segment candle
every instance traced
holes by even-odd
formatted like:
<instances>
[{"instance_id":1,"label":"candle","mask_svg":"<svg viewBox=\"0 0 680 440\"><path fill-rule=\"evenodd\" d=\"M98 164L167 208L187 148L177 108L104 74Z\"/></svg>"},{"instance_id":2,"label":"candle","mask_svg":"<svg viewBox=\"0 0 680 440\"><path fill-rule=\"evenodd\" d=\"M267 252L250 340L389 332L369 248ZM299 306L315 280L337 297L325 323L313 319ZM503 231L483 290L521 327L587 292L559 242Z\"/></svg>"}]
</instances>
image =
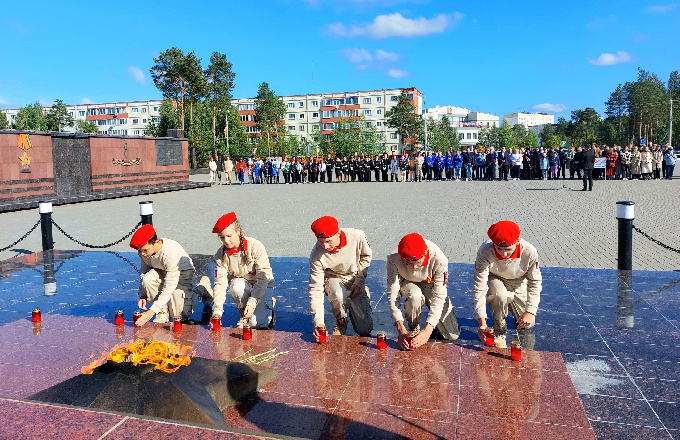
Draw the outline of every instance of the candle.
<instances>
[{"instance_id":1,"label":"candle","mask_svg":"<svg viewBox=\"0 0 680 440\"><path fill-rule=\"evenodd\" d=\"M511 343L511 356L512 360L517 361L521 361L522 359L522 349L520 343L521 342L517 340L513 340Z\"/></svg>"},{"instance_id":2,"label":"candle","mask_svg":"<svg viewBox=\"0 0 680 440\"><path fill-rule=\"evenodd\" d=\"M415 350L416 348L413 342L413 338L417 335L418 331L411 331L405 338L405 339L408 344L408 350Z\"/></svg>"},{"instance_id":3,"label":"candle","mask_svg":"<svg viewBox=\"0 0 680 440\"><path fill-rule=\"evenodd\" d=\"M325 325L317 326L318 340L319 343L323 343L327 342L327 331Z\"/></svg>"},{"instance_id":4,"label":"candle","mask_svg":"<svg viewBox=\"0 0 680 440\"><path fill-rule=\"evenodd\" d=\"M210 322L210 329L213 330L219 330L221 327L221 316L213 315Z\"/></svg>"},{"instance_id":5,"label":"candle","mask_svg":"<svg viewBox=\"0 0 680 440\"><path fill-rule=\"evenodd\" d=\"M40 322L42 321L41 316L41 310L38 308L32 310L32 322Z\"/></svg>"},{"instance_id":6,"label":"candle","mask_svg":"<svg viewBox=\"0 0 680 440\"><path fill-rule=\"evenodd\" d=\"M243 326L243 330L242 334L243 340L251 340L252 338L252 328L249 324L246 324Z\"/></svg>"},{"instance_id":7,"label":"candle","mask_svg":"<svg viewBox=\"0 0 680 440\"><path fill-rule=\"evenodd\" d=\"M182 330L182 322L181 318L174 318L173 321L173 332L181 332Z\"/></svg>"},{"instance_id":8,"label":"candle","mask_svg":"<svg viewBox=\"0 0 680 440\"><path fill-rule=\"evenodd\" d=\"M143 313L139 311L135 311L133 314L133 326L137 326L137 321L142 314Z\"/></svg>"},{"instance_id":9,"label":"candle","mask_svg":"<svg viewBox=\"0 0 680 440\"><path fill-rule=\"evenodd\" d=\"M493 328L491 328L487 327L484 331L485 339L485 345L493 347L494 345L495 347L495 337Z\"/></svg>"},{"instance_id":10,"label":"candle","mask_svg":"<svg viewBox=\"0 0 680 440\"><path fill-rule=\"evenodd\" d=\"M124 325L124 314L123 310L119 310L115 312L114 318L114 322L116 326L120 326Z\"/></svg>"},{"instance_id":11,"label":"candle","mask_svg":"<svg viewBox=\"0 0 680 440\"><path fill-rule=\"evenodd\" d=\"M377 342L377 348L380 350L386 350L387 346L386 339L386 333L383 331L379 331L376 336Z\"/></svg>"}]
</instances>

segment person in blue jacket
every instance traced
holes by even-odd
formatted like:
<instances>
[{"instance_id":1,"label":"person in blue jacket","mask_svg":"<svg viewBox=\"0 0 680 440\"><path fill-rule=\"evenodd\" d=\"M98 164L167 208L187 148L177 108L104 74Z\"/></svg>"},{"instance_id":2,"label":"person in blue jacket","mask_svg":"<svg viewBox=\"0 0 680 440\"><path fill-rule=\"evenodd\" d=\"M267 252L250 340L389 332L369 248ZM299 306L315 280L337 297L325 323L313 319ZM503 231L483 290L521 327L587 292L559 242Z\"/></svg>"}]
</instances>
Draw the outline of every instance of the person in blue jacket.
<instances>
[{"instance_id":1,"label":"person in blue jacket","mask_svg":"<svg viewBox=\"0 0 680 440\"><path fill-rule=\"evenodd\" d=\"M432 152L428 151L425 157L425 159L423 165L423 171L427 180L430 181L432 180L432 174L434 162L434 158L431 153Z\"/></svg>"},{"instance_id":2,"label":"person in blue jacket","mask_svg":"<svg viewBox=\"0 0 680 440\"><path fill-rule=\"evenodd\" d=\"M278 163L276 159L272 157L271 162L271 171L270 173L272 181L269 183L279 183L279 174Z\"/></svg>"},{"instance_id":3,"label":"person in blue jacket","mask_svg":"<svg viewBox=\"0 0 680 440\"><path fill-rule=\"evenodd\" d=\"M446 180L452 180L453 176L453 157L451 151L449 151L445 157L444 160L446 176Z\"/></svg>"},{"instance_id":4,"label":"person in blue jacket","mask_svg":"<svg viewBox=\"0 0 680 440\"><path fill-rule=\"evenodd\" d=\"M457 151L455 155L452 158L453 173L453 177L456 181L460 181L461 177L461 173L463 162L463 156L462 156L460 151Z\"/></svg>"},{"instance_id":5,"label":"person in blue jacket","mask_svg":"<svg viewBox=\"0 0 680 440\"><path fill-rule=\"evenodd\" d=\"M485 155L482 151L478 151L475 156L475 167L476 177L475 175L476 180L481 180L485 179Z\"/></svg>"},{"instance_id":6,"label":"person in blue jacket","mask_svg":"<svg viewBox=\"0 0 680 440\"><path fill-rule=\"evenodd\" d=\"M444 167L444 162L440 152L437 152L434 158L434 177L435 181L437 181L442 180L442 171Z\"/></svg>"}]
</instances>

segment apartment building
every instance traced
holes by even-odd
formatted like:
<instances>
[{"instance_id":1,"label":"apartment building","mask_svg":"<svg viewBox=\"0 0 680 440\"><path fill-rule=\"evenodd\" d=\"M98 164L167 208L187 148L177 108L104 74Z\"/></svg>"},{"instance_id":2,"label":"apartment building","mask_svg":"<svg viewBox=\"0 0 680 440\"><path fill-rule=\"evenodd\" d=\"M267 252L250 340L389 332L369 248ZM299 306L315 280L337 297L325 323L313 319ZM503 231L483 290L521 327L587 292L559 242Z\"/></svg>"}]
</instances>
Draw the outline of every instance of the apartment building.
<instances>
[{"instance_id":1,"label":"apartment building","mask_svg":"<svg viewBox=\"0 0 680 440\"><path fill-rule=\"evenodd\" d=\"M140 101L92 104L67 105L67 110L74 120L84 120L93 122L97 127L99 134L142 136L146 127L151 121L158 122L160 117L159 110L162 101L158 100ZM10 109L5 111L10 124L14 123L19 109ZM73 126L64 128L63 132L76 132L75 122ZM46 115L52 108L44 106L43 111Z\"/></svg>"},{"instance_id":2,"label":"apartment building","mask_svg":"<svg viewBox=\"0 0 680 440\"><path fill-rule=\"evenodd\" d=\"M433 108L426 109L424 115L427 121L431 117L435 120L441 120L442 116L448 118L452 127L456 128L460 140L461 146L474 146L478 143L479 133L484 127L499 127L499 117L495 115L478 112L473 112L469 109L453 106L437 106Z\"/></svg>"},{"instance_id":3,"label":"apartment building","mask_svg":"<svg viewBox=\"0 0 680 440\"><path fill-rule=\"evenodd\" d=\"M317 129L324 135L329 136L337 129L340 118L350 118L358 121L363 115L367 125L375 128L383 137L386 151L396 151L400 153L403 148L395 129L387 126L386 112L397 104L397 98L403 92L410 97L415 107L414 111L419 115L422 111L422 93L416 88L404 88L334 93L282 96L281 98L286 105L286 111L283 122L291 135L295 135L303 143L310 143ZM251 138L261 137L255 119L255 99L236 99L232 101L238 110L247 132ZM406 139L406 148L411 144Z\"/></svg>"},{"instance_id":4,"label":"apartment building","mask_svg":"<svg viewBox=\"0 0 680 440\"><path fill-rule=\"evenodd\" d=\"M541 126L548 124L554 124L555 116L545 113L535 113L519 112L521 113L504 114L504 121L511 126L518 124L523 125L527 128Z\"/></svg>"}]
</instances>

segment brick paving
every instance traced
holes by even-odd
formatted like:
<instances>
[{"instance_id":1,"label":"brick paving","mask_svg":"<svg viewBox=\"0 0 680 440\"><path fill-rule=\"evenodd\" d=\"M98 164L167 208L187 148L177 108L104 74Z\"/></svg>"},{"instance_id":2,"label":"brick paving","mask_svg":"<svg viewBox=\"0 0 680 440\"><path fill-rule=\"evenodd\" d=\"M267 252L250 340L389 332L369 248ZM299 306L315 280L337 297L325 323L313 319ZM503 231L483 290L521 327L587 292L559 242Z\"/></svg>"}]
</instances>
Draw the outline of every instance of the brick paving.
<instances>
[{"instance_id":1,"label":"brick paving","mask_svg":"<svg viewBox=\"0 0 680 440\"><path fill-rule=\"evenodd\" d=\"M154 202L154 223L161 235L176 239L191 253L211 254L219 247L219 242L210 232L215 220L225 212L234 210L241 220L246 234L262 240L271 256L307 257L314 242L309 226L314 219L325 214L337 216L342 226L359 228L366 232L376 259L384 260L404 234L416 231L440 245L452 263L473 263L479 244L485 239L488 226L499 219L515 220L522 227L522 236L538 248L542 265L581 268L616 268L617 228L615 204L618 199L636 201L636 226L675 248L680 249L678 179L671 181L595 181L593 192L580 192L581 182L576 180L487 182L359 183L329 184L216 186L208 188L69 205L56 206L53 217L65 230L80 240L93 244L105 244L116 240L128 232L139 220L138 201L149 200ZM657 270L680 270L680 255L663 249L634 232L634 269ZM6 246L26 232L38 218L37 209L0 214L1 247ZM0 259L10 258L23 251L38 251L41 247L39 229L12 250L0 253ZM55 247L59 249L84 249L68 240L55 230ZM128 251L130 247L124 242L108 250ZM208 176L196 175L192 179L203 180Z\"/></svg>"}]
</instances>

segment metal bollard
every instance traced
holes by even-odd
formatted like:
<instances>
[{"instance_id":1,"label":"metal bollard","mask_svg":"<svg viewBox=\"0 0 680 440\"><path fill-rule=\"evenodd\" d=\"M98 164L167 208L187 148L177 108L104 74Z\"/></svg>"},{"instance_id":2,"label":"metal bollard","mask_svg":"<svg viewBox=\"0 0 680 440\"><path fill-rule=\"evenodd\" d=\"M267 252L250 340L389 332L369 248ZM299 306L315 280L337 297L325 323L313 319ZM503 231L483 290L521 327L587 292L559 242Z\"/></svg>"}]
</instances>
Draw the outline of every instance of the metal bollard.
<instances>
[{"instance_id":1,"label":"metal bollard","mask_svg":"<svg viewBox=\"0 0 680 440\"><path fill-rule=\"evenodd\" d=\"M153 205L153 201L146 201L142 202L139 202L141 222L143 226L147 224L152 225Z\"/></svg>"},{"instance_id":2,"label":"metal bollard","mask_svg":"<svg viewBox=\"0 0 680 440\"><path fill-rule=\"evenodd\" d=\"M52 229L52 225L51 216L53 211L52 202L39 202L39 211L41 218L42 247L43 251L44 251L53 249L54 241L53 243Z\"/></svg>"},{"instance_id":3,"label":"metal bollard","mask_svg":"<svg viewBox=\"0 0 680 440\"><path fill-rule=\"evenodd\" d=\"M632 237L634 214L634 207L635 203L632 201L617 201L617 208L618 230L618 270L632 270Z\"/></svg>"}]
</instances>

